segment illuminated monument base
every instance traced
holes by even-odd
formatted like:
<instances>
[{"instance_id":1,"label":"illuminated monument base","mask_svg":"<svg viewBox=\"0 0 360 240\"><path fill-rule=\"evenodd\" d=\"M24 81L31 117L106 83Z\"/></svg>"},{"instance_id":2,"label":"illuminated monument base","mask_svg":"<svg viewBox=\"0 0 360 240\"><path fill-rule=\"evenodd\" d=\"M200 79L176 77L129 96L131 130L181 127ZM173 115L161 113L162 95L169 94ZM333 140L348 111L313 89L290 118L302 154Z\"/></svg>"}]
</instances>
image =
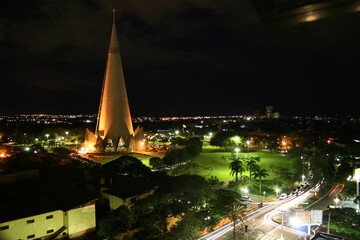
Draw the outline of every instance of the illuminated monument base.
<instances>
[{"instance_id":1,"label":"illuminated monument base","mask_svg":"<svg viewBox=\"0 0 360 240\"><path fill-rule=\"evenodd\" d=\"M129 136L126 141L122 138L120 138L116 146L111 139L103 139L99 136L97 136L92 132L88 129L86 129L85 140L81 151L86 153L90 152L95 153L124 153L138 151L145 151L145 144L143 136L143 127L137 127L134 132L134 135Z\"/></svg>"}]
</instances>

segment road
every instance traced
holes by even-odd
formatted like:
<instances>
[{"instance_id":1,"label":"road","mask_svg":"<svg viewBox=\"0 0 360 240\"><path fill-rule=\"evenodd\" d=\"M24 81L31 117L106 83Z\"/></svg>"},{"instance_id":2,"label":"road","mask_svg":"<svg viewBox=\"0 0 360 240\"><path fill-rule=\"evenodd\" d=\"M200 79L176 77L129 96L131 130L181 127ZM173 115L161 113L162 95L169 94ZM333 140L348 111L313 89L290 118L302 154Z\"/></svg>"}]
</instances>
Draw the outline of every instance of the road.
<instances>
[{"instance_id":1,"label":"road","mask_svg":"<svg viewBox=\"0 0 360 240\"><path fill-rule=\"evenodd\" d=\"M314 195L314 191L318 190L319 184L313 188L296 196L294 195L283 200L277 200L269 202L261 208L257 208L253 211L248 213L244 216L245 222L244 224L239 223L237 224L235 233L236 239L251 240L273 240L277 239L296 240L305 239L310 236L306 233L287 227L286 224L287 214L290 209L310 198ZM199 240L215 240L213 239L229 240L233 240L233 228L232 221L226 224L209 233L202 236ZM246 233L244 225L247 225L247 231Z\"/></svg>"}]
</instances>

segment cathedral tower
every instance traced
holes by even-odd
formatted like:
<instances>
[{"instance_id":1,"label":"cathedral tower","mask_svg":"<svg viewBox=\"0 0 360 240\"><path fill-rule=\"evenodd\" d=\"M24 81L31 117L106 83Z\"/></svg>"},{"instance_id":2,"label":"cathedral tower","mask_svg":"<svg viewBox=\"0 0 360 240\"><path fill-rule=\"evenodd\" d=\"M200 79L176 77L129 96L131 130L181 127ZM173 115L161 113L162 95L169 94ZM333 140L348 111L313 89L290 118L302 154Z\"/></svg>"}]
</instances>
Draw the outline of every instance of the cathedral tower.
<instances>
[{"instance_id":1,"label":"cathedral tower","mask_svg":"<svg viewBox=\"0 0 360 240\"><path fill-rule=\"evenodd\" d=\"M115 22L115 10L113 10L113 18L111 35L107 58L100 103L95 134L95 136L88 136L92 132L87 131L86 139L92 139L92 142L87 142L101 152L106 151L115 151L115 152L123 150L128 151L132 151L138 149L136 142L140 140L142 136L134 136L134 132L130 111L121 59ZM141 131L137 130L135 134L142 134L142 128Z\"/></svg>"}]
</instances>

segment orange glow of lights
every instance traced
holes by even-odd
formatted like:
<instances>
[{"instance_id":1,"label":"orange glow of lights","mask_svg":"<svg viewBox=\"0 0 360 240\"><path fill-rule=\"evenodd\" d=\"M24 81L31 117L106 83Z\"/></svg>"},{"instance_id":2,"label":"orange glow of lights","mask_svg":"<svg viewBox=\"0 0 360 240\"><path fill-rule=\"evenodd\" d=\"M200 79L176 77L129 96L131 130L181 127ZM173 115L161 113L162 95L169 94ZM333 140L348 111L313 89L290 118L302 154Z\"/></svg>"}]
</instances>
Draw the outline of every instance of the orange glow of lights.
<instances>
[{"instance_id":1,"label":"orange glow of lights","mask_svg":"<svg viewBox=\"0 0 360 240\"><path fill-rule=\"evenodd\" d=\"M305 20L307 22L309 22L317 20L317 17L314 15L310 15L306 17Z\"/></svg>"}]
</instances>

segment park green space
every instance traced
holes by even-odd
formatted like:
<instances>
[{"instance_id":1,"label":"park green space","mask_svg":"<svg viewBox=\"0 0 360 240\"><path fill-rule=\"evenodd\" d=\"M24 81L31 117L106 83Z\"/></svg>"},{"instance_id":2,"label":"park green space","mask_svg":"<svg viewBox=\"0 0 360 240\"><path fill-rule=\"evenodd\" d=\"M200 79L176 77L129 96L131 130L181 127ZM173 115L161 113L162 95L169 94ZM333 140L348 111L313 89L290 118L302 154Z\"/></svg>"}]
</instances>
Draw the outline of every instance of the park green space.
<instances>
[{"instance_id":1,"label":"park green space","mask_svg":"<svg viewBox=\"0 0 360 240\"><path fill-rule=\"evenodd\" d=\"M230 173L229 165L234 155L231 151L223 151L221 148L209 146L205 146L199 156L193 160L194 164L187 168L181 168L175 172L177 175L182 174L196 174L208 178L215 176L222 181L235 179ZM262 151L252 151L243 153L239 153L239 157L245 157L249 155L260 157L259 166L268 170L269 176L263 180L276 178L275 173L271 169L270 165L274 168L285 168L292 169L292 161L280 154L267 151ZM122 155L116 154L112 155L90 155L91 158L104 164L120 157ZM151 155L132 153L130 155L139 159L147 166L149 166L149 159L153 156ZM246 171L243 176L248 176L250 172Z\"/></svg>"},{"instance_id":2,"label":"park green space","mask_svg":"<svg viewBox=\"0 0 360 240\"><path fill-rule=\"evenodd\" d=\"M221 148L209 146L205 146L200 154L196 159L194 159L195 164L192 168L179 171L182 173L197 174L206 178L210 178L212 176L216 176L220 181L227 180L231 180L235 178L230 173L229 165L232 160L234 153L227 151L223 151ZM271 171L270 166L274 168L285 168L292 169L292 161L288 159L284 156L280 154L267 151L262 151L252 151L243 153L239 153L239 157L245 157L249 155L260 157L259 165L263 168L268 169L269 176L263 180L269 179L273 179L276 177L274 172ZM246 171L243 176L248 176L250 172Z\"/></svg>"}]
</instances>

